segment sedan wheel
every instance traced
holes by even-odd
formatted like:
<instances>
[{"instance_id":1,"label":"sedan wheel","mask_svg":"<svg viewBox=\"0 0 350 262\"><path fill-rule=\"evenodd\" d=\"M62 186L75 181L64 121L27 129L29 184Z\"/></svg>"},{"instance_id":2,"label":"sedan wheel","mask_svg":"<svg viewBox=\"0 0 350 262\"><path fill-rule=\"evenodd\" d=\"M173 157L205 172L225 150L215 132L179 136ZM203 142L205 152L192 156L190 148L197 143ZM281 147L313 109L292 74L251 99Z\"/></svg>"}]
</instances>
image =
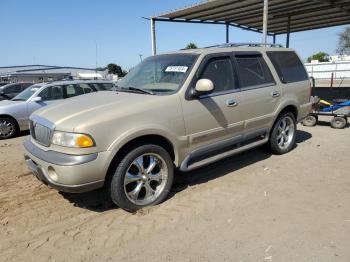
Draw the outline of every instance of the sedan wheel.
<instances>
[{"instance_id":1,"label":"sedan wheel","mask_svg":"<svg viewBox=\"0 0 350 262\"><path fill-rule=\"evenodd\" d=\"M8 118L0 118L0 139L6 139L10 138L14 136L16 132L16 126L13 120Z\"/></svg>"}]
</instances>

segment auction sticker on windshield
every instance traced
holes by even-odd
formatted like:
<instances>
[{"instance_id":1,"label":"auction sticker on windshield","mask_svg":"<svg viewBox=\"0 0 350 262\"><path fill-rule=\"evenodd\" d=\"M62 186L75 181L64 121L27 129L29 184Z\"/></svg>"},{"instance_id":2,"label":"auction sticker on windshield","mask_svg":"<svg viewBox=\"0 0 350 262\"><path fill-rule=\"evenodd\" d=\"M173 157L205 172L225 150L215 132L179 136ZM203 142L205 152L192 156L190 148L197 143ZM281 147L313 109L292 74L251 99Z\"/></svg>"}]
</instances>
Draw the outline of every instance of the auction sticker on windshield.
<instances>
[{"instance_id":1,"label":"auction sticker on windshield","mask_svg":"<svg viewBox=\"0 0 350 262\"><path fill-rule=\"evenodd\" d=\"M188 68L187 66L168 66L165 70L165 72L176 72L185 73L187 72Z\"/></svg>"}]
</instances>

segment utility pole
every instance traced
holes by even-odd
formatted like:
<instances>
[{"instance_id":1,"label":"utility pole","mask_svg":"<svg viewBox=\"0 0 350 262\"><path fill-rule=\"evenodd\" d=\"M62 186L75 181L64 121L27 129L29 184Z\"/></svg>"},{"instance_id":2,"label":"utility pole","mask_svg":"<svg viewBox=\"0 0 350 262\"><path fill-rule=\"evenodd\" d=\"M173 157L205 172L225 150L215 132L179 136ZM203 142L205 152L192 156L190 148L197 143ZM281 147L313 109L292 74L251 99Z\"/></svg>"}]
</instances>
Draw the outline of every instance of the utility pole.
<instances>
[{"instance_id":1,"label":"utility pole","mask_svg":"<svg viewBox=\"0 0 350 262\"><path fill-rule=\"evenodd\" d=\"M263 17L263 30L262 43L265 44L267 43L267 34L268 28L267 30L268 24L268 0L264 0Z\"/></svg>"},{"instance_id":2,"label":"utility pole","mask_svg":"<svg viewBox=\"0 0 350 262\"><path fill-rule=\"evenodd\" d=\"M95 46L95 80L97 80L97 74L98 60L97 62L98 56L98 46L96 41Z\"/></svg>"},{"instance_id":3,"label":"utility pole","mask_svg":"<svg viewBox=\"0 0 350 262\"><path fill-rule=\"evenodd\" d=\"M139 54L140 59L141 63L143 61L142 57L144 56L141 54Z\"/></svg>"}]
</instances>

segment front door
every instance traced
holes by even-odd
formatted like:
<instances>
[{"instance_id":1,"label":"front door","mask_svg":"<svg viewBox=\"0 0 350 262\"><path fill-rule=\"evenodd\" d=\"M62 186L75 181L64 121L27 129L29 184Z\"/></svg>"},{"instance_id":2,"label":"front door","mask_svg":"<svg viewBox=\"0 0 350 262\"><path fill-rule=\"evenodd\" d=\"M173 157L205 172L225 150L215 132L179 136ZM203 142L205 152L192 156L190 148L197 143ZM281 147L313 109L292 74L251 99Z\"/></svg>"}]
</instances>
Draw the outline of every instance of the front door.
<instances>
[{"instance_id":1,"label":"front door","mask_svg":"<svg viewBox=\"0 0 350 262\"><path fill-rule=\"evenodd\" d=\"M33 101L29 101L28 104L27 110L28 118L28 122L29 120L29 116L35 111L41 108L51 104L59 100L64 99L64 87L60 85L56 85L54 86L50 86L43 89L43 90L36 96L41 97L41 101L37 102Z\"/></svg>"},{"instance_id":2,"label":"front door","mask_svg":"<svg viewBox=\"0 0 350 262\"><path fill-rule=\"evenodd\" d=\"M210 55L204 59L197 73L198 78L194 80L194 85L198 79L210 79L214 85L214 91L210 94L192 98L183 103L184 117L187 135L189 140L190 152L198 148L205 148L206 146L214 144L225 139L229 139L239 135L243 132L244 124L244 120L239 108L239 91L237 78L235 73L231 54L226 54Z\"/></svg>"}]
</instances>

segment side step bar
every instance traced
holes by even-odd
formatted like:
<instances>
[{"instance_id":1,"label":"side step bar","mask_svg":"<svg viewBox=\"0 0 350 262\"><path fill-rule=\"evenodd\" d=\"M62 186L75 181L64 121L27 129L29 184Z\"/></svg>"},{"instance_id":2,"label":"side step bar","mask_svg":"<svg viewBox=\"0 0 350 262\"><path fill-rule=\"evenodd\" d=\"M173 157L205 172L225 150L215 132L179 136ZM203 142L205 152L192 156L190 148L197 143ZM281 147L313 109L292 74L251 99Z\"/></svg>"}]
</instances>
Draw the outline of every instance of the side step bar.
<instances>
[{"instance_id":1,"label":"side step bar","mask_svg":"<svg viewBox=\"0 0 350 262\"><path fill-rule=\"evenodd\" d=\"M244 136L240 135L236 137L216 143L207 147L201 148L194 151L187 156L182 163L180 167L180 171L186 172L212 163L217 161L253 148L265 144L269 138L267 129L260 129ZM222 148L228 148L221 153L215 154L210 154L210 152L214 152ZM204 157L207 153L208 157Z\"/></svg>"}]
</instances>

